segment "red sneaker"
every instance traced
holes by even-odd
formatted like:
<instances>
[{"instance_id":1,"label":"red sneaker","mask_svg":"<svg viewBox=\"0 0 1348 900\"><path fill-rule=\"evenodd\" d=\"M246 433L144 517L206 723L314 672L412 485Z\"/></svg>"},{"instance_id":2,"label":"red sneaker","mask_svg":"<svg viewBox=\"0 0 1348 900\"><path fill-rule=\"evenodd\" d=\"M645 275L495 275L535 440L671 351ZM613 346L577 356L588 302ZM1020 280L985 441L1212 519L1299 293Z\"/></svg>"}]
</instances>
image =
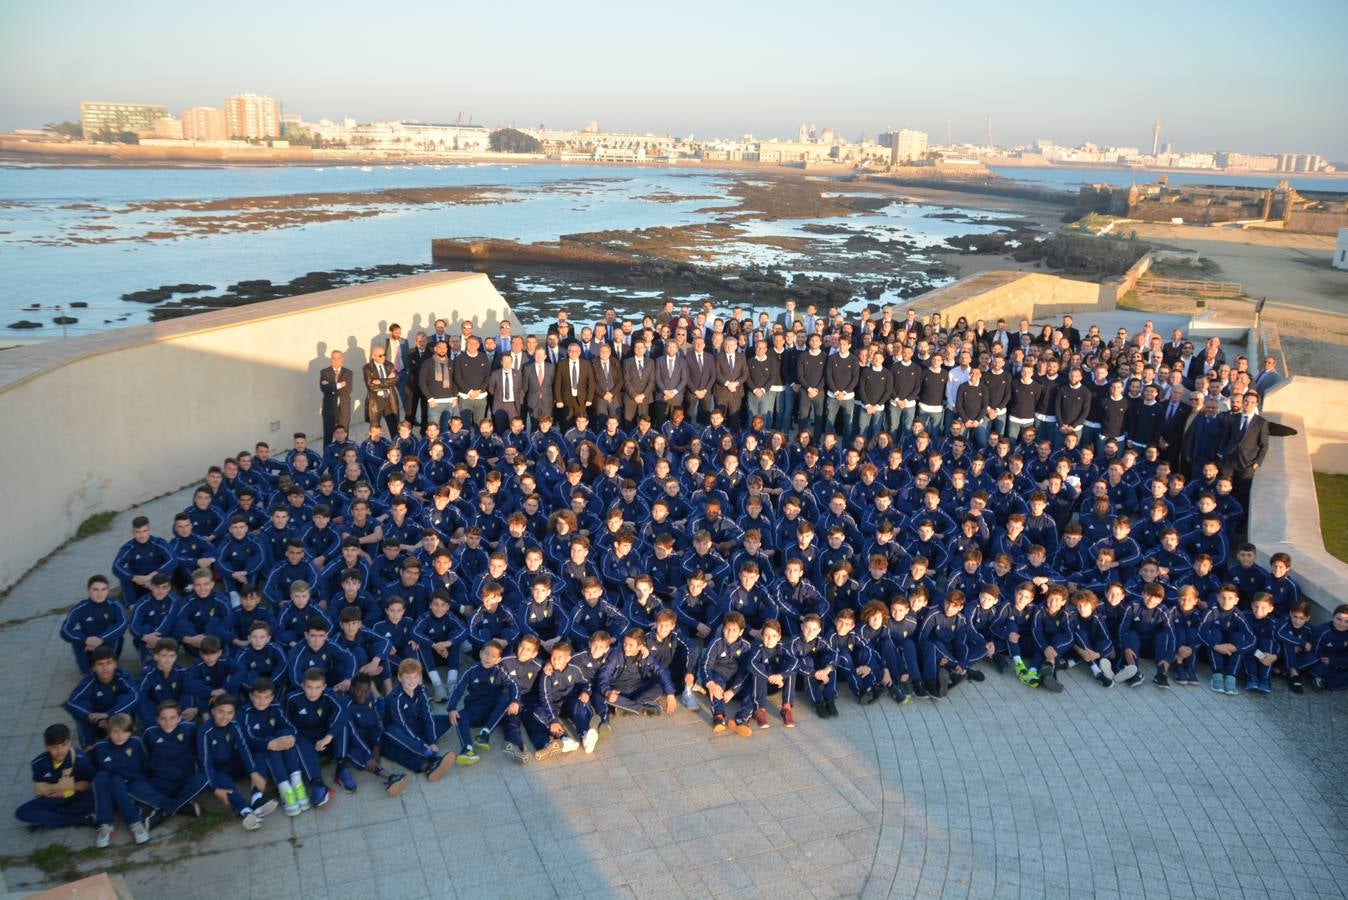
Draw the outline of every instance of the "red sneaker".
<instances>
[{"instance_id":1,"label":"red sneaker","mask_svg":"<svg viewBox=\"0 0 1348 900\"><path fill-rule=\"evenodd\" d=\"M794 717L793 716L791 706L783 706L781 709L781 717L786 728L791 728L795 727Z\"/></svg>"},{"instance_id":2,"label":"red sneaker","mask_svg":"<svg viewBox=\"0 0 1348 900\"><path fill-rule=\"evenodd\" d=\"M768 719L768 715L765 709L759 708L755 714L755 721L760 729L766 729L771 727Z\"/></svg>"}]
</instances>

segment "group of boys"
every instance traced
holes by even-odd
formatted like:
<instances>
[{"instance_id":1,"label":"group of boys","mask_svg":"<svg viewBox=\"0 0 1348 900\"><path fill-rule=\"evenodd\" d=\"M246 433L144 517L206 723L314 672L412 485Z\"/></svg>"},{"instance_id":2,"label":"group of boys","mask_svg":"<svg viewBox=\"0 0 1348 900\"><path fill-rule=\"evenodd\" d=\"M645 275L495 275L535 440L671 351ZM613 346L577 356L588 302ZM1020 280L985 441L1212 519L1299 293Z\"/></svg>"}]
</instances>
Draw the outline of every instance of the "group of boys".
<instances>
[{"instance_id":1,"label":"group of boys","mask_svg":"<svg viewBox=\"0 0 1348 900\"><path fill-rule=\"evenodd\" d=\"M1061 692L1060 672L1082 665L1101 686L1143 684L1142 661L1153 660L1155 686L1196 684L1201 660L1215 692L1268 692L1277 674L1295 691L1348 686L1348 605L1316 629L1282 553L1260 568L1252 545L1235 543L1246 513L1221 455L1243 440L1259 414L1233 378L1226 436L1203 458L1176 457L1167 442L1063 423L1055 414L968 406L964 385L1003 375L1075 398L1082 366L1102 365L1109 391L1155 404L1167 349L1145 334L1113 341L1058 332L1043 348L990 331L885 317L854 324L819 316L795 367L847 365L853 338L868 356L943 374L942 390L892 419L838 390L826 398L792 381L806 415L776 432L776 406L690 403L666 395L659 428L641 403L610 405L597 432L578 393L540 412L511 415L503 434L486 415L404 422L386 439L377 420L359 445L339 426L320 454L299 433L283 458L261 443L212 467L165 538L140 516L113 564L121 599L96 575L60 630L84 676L66 703L77 730L54 724L33 767L34 796L17 815L34 826L95 825L105 847L119 814L138 842L209 789L252 830L279 807L292 816L331 800L323 762L346 792L365 771L396 797L410 781L385 761L437 781L451 766L476 764L500 730L504 755L523 763L595 747L616 718L709 707L712 732L745 735L771 726L770 695L783 726L794 727L797 691L822 719L834 716L844 688L860 703L943 699L954 685L985 680L982 664L1013 672L1026 686ZM583 363L648 365L699 364L708 339L734 362L733 321L702 334L690 318L668 315L633 338L583 341L558 322L529 377ZM803 331L799 317L744 336L758 361ZM1184 381L1208 371L1187 361L1183 378L1165 381L1167 404L1186 405ZM118 667L127 642L142 664L138 679ZM495 354L487 371L510 374L509 352ZM460 752L441 749L452 729Z\"/></svg>"}]
</instances>

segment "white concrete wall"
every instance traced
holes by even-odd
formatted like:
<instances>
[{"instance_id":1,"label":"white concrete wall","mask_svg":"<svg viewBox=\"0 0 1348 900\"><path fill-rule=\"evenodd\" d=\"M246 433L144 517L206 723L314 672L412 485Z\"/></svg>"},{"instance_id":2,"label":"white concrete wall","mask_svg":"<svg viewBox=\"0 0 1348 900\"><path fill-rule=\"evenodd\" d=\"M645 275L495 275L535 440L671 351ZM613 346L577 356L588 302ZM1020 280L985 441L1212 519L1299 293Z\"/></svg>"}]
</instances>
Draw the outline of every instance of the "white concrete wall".
<instances>
[{"instance_id":1,"label":"white concrete wall","mask_svg":"<svg viewBox=\"0 0 1348 900\"><path fill-rule=\"evenodd\" d=\"M278 450L289 448L293 431L304 431L321 441L320 395L316 382L331 350L341 349L358 382L352 397L364 403L360 374L372 342L385 338L388 323L398 322L409 340L417 330L430 330L435 319L445 317L456 334L459 321L472 319L479 335L494 335L502 317L520 323L483 273L433 273L313 294L114 331L30 350L0 352L0 419L11 423L8 439L0 444L0 472L4 501L0 547L0 590L11 586L31 565L72 535L83 520L100 511L121 510L203 477L206 467L262 439ZM169 523L155 523L156 533L167 533ZM358 405L352 423L364 417Z\"/></svg>"}]
</instances>

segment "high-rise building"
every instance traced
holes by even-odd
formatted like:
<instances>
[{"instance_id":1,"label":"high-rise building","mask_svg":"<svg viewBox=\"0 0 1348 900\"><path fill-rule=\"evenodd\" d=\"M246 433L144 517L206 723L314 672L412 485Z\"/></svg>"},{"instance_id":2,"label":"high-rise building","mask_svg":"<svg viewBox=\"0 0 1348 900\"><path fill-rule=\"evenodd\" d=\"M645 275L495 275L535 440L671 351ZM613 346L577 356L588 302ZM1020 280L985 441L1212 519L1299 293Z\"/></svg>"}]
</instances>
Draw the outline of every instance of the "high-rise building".
<instances>
[{"instance_id":1,"label":"high-rise building","mask_svg":"<svg viewBox=\"0 0 1348 900\"><path fill-rule=\"evenodd\" d=\"M226 123L230 138L245 138L254 139L280 137L280 103L273 98L249 93L228 97L225 103Z\"/></svg>"},{"instance_id":2,"label":"high-rise building","mask_svg":"<svg viewBox=\"0 0 1348 900\"><path fill-rule=\"evenodd\" d=\"M230 136L225 111L219 108L207 107L194 107L184 111L182 117L183 135L186 140L203 141L221 141L228 140Z\"/></svg>"},{"instance_id":3,"label":"high-rise building","mask_svg":"<svg viewBox=\"0 0 1348 900\"><path fill-rule=\"evenodd\" d=\"M153 136L157 121L168 116L167 106L160 104L145 104L87 101L81 101L81 123L84 139L90 140L105 132L114 133L131 132L141 136Z\"/></svg>"},{"instance_id":4,"label":"high-rise building","mask_svg":"<svg viewBox=\"0 0 1348 900\"><path fill-rule=\"evenodd\" d=\"M903 129L890 135L891 159L891 164L897 165L921 159L926 155L928 144L928 135L924 132L908 129Z\"/></svg>"}]
</instances>

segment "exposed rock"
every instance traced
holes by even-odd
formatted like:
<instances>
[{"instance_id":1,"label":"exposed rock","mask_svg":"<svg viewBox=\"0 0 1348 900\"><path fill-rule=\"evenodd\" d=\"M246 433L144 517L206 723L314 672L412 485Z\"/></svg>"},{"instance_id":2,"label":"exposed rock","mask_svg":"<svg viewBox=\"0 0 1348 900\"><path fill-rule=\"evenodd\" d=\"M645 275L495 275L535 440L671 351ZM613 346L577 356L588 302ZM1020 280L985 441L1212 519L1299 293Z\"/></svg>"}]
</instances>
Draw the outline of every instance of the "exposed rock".
<instances>
[{"instance_id":1,"label":"exposed rock","mask_svg":"<svg viewBox=\"0 0 1348 900\"><path fill-rule=\"evenodd\" d=\"M61 325L69 325L78 323L79 319L68 316L57 316L52 319L54 324Z\"/></svg>"},{"instance_id":2,"label":"exposed rock","mask_svg":"<svg viewBox=\"0 0 1348 900\"><path fill-rule=\"evenodd\" d=\"M88 308L89 303L82 301L74 301L69 304L71 308Z\"/></svg>"},{"instance_id":3,"label":"exposed rock","mask_svg":"<svg viewBox=\"0 0 1348 900\"><path fill-rule=\"evenodd\" d=\"M28 320L19 320L6 326L11 329L23 330L40 328L44 327L42 323Z\"/></svg>"},{"instance_id":4,"label":"exposed rock","mask_svg":"<svg viewBox=\"0 0 1348 900\"><path fill-rule=\"evenodd\" d=\"M162 302L170 298L170 293L163 290L144 290L121 295L121 299L125 301L154 304Z\"/></svg>"},{"instance_id":5,"label":"exposed rock","mask_svg":"<svg viewBox=\"0 0 1348 900\"><path fill-rule=\"evenodd\" d=\"M160 286L159 290L170 293L196 293L215 289L215 285L188 283L180 283L180 284Z\"/></svg>"}]
</instances>

